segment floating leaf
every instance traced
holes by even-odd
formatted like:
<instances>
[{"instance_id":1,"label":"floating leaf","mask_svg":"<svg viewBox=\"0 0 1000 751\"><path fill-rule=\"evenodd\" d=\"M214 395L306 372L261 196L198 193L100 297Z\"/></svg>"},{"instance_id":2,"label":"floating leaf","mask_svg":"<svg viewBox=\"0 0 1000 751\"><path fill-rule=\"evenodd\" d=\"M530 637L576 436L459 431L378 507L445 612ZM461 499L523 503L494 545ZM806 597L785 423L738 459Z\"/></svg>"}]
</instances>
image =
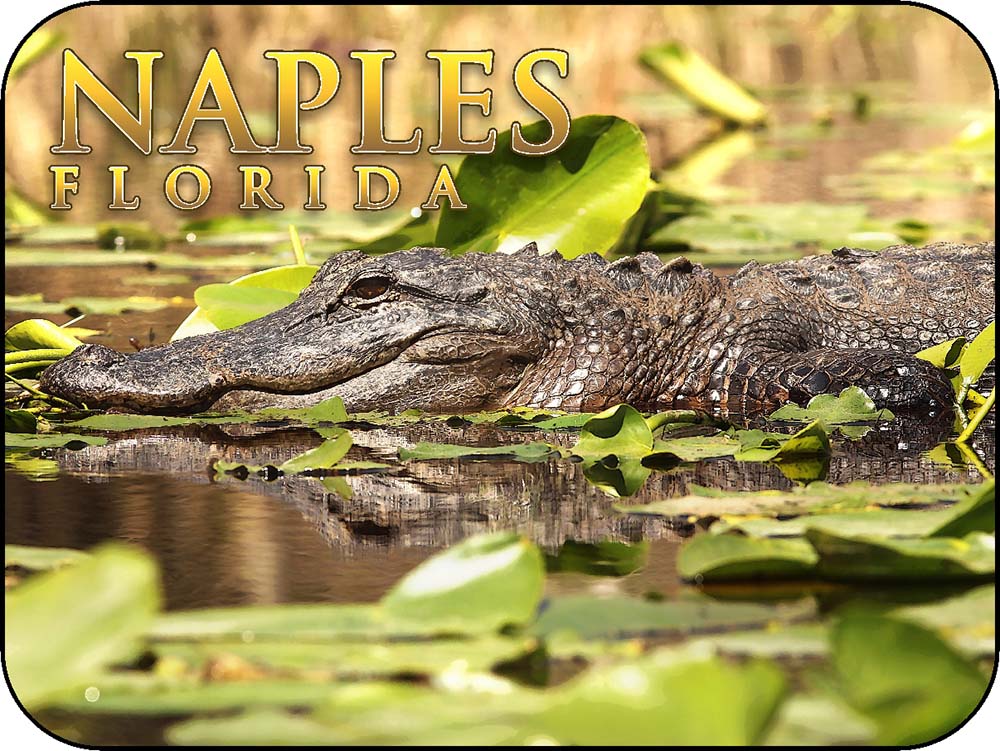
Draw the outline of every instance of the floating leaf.
<instances>
[{"instance_id":1,"label":"floating leaf","mask_svg":"<svg viewBox=\"0 0 1000 751\"><path fill-rule=\"evenodd\" d=\"M571 632L583 639L627 639L640 637L657 638L720 631L761 629L769 625L814 615L814 606L808 600L777 604L718 601L708 597L688 595L660 602L626 597L598 597L583 595L555 597L546 604L530 632L548 640L558 633Z\"/></svg>"},{"instance_id":2,"label":"floating leaf","mask_svg":"<svg viewBox=\"0 0 1000 751\"><path fill-rule=\"evenodd\" d=\"M932 537L963 537L975 531L994 533L996 525L995 492L995 481L991 479L984 483L982 490L977 494L958 504L952 511L951 517L928 534Z\"/></svg>"},{"instance_id":3,"label":"floating leaf","mask_svg":"<svg viewBox=\"0 0 1000 751\"><path fill-rule=\"evenodd\" d=\"M137 638L150 623L159 601L155 566L147 555L118 546L109 545L95 550L92 556L78 561L75 565L37 576L5 595L5 661L10 680L20 701L30 708L42 707L69 690L88 685L102 667L135 654Z\"/></svg>"},{"instance_id":4,"label":"floating leaf","mask_svg":"<svg viewBox=\"0 0 1000 751\"><path fill-rule=\"evenodd\" d=\"M860 387L852 386L841 391L839 395L823 394L812 397L805 408L792 404L786 404L770 415L771 419L799 422L809 422L819 419L828 425L880 420L891 420L895 417L889 409L877 409L874 402Z\"/></svg>"},{"instance_id":5,"label":"floating leaf","mask_svg":"<svg viewBox=\"0 0 1000 751\"><path fill-rule=\"evenodd\" d=\"M917 358L925 360L939 368L945 369L950 368L958 362L966 346L966 337L959 337L935 345L915 354Z\"/></svg>"},{"instance_id":6,"label":"floating leaf","mask_svg":"<svg viewBox=\"0 0 1000 751\"><path fill-rule=\"evenodd\" d=\"M470 250L511 252L535 241L543 253L557 250L569 259L588 252L602 253L612 246L630 218L640 208L650 181L650 166L644 138L637 126L616 117L595 115L573 119L568 138L558 151L545 156L527 158L512 151L509 131L498 136L494 152L464 159L454 181L467 209L442 208L435 243L456 253ZM550 134L550 125L544 120L523 127L523 135L530 142L543 142Z\"/></svg>"},{"instance_id":7,"label":"floating leaf","mask_svg":"<svg viewBox=\"0 0 1000 751\"><path fill-rule=\"evenodd\" d=\"M640 55L640 62L670 84L674 85L699 106L729 121L744 125L755 125L765 121L768 113L764 105L693 50L679 42L670 43L644 49Z\"/></svg>"},{"instance_id":8,"label":"floating leaf","mask_svg":"<svg viewBox=\"0 0 1000 751\"><path fill-rule=\"evenodd\" d=\"M538 720L548 735L566 745L753 745L765 730L785 691L785 679L780 670L768 663L753 660L741 666L732 665L702 650L665 650L625 664L591 670L557 690Z\"/></svg>"},{"instance_id":9,"label":"floating leaf","mask_svg":"<svg viewBox=\"0 0 1000 751\"><path fill-rule=\"evenodd\" d=\"M320 469L326 469L334 466L346 455L353 443L352 435L345 431L338 436L326 441L318 447L290 459L279 466L280 470L289 474Z\"/></svg>"},{"instance_id":10,"label":"floating leaf","mask_svg":"<svg viewBox=\"0 0 1000 751\"><path fill-rule=\"evenodd\" d=\"M653 435L648 423L638 411L626 404L621 404L604 411L590 418L583 427L579 439L571 451L578 456L594 458L601 458L609 456L624 457L641 457L650 453L653 446Z\"/></svg>"},{"instance_id":11,"label":"floating leaf","mask_svg":"<svg viewBox=\"0 0 1000 751\"><path fill-rule=\"evenodd\" d=\"M33 434L37 432L37 428L38 420L35 414L26 410L13 410L5 408L5 432Z\"/></svg>"},{"instance_id":12,"label":"floating leaf","mask_svg":"<svg viewBox=\"0 0 1000 751\"><path fill-rule=\"evenodd\" d=\"M807 541L800 539L772 539L748 537L734 534L718 535L698 535L684 545L678 559L678 571L684 579L715 580L764 578L800 578L812 572L818 560L816 552Z\"/></svg>"},{"instance_id":13,"label":"floating leaf","mask_svg":"<svg viewBox=\"0 0 1000 751\"><path fill-rule=\"evenodd\" d=\"M41 448L62 447L74 444L87 445L103 445L107 443L107 438L82 435L73 433L49 433L37 434L5 433L5 447L18 448Z\"/></svg>"},{"instance_id":14,"label":"floating leaf","mask_svg":"<svg viewBox=\"0 0 1000 751\"><path fill-rule=\"evenodd\" d=\"M921 581L973 579L992 575L995 571L995 537L977 531L961 539L943 538L915 539L911 538L889 539L872 536L846 537L815 529L810 529L805 533L809 541L820 555L819 570L824 577L843 579L861 578Z\"/></svg>"},{"instance_id":15,"label":"floating leaf","mask_svg":"<svg viewBox=\"0 0 1000 751\"><path fill-rule=\"evenodd\" d=\"M970 385L977 382L995 357L995 322L992 322L970 342L962 354L959 364L963 385Z\"/></svg>"},{"instance_id":16,"label":"floating leaf","mask_svg":"<svg viewBox=\"0 0 1000 751\"><path fill-rule=\"evenodd\" d=\"M852 615L834 625L831 636L834 666L847 698L855 708L872 718L878 727L877 744L890 746L923 744L945 735L966 719L978 705L988 687L987 677L934 633L912 623L878 616Z\"/></svg>"},{"instance_id":17,"label":"floating leaf","mask_svg":"<svg viewBox=\"0 0 1000 751\"><path fill-rule=\"evenodd\" d=\"M5 568L14 566L33 571L44 571L78 563L90 557L88 553L79 550L64 548L52 548L15 545L5 545Z\"/></svg>"},{"instance_id":18,"label":"floating leaf","mask_svg":"<svg viewBox=\"0 0 1000 751\"><path fill-rule=\"evenodd\" d=\"M518 535L509 533L494 533L469 538L425 562L403 578L380 602L387 616L398 621L421 623L444 631L479 632L494 631L504 625L525 623L533 617L542 593L544 574L543 558L536 546Z\"/></svg>"}]
</instances>

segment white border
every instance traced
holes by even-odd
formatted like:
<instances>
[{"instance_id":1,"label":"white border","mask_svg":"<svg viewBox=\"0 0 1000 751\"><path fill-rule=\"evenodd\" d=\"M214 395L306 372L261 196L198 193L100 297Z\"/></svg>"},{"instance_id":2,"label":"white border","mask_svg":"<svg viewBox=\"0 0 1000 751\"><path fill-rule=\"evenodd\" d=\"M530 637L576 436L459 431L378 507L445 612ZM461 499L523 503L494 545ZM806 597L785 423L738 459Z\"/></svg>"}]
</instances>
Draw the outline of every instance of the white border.
<instances>
[{"instance_id":1,"label":"white border","mask_svg":"<svg viewBox=\"0 0 1000 751\"><path fill-rule=\"evenodd\" d=\"M937 0L933 5L959 20L978 37L996 68L1000 61L1000 46L997 4L978 0ZM5 687L0 693L0 727L6 740L5 746L23 751L61 751L75 747L64 744L41 732L21 711ZM929 747L939 751L976 751L993 746L1000 735L1000 693L994 685L985 705L961 731ZM30 3L6 3L4 9L4 23L0 25L0 57L5 67L23 36L39 21L60 9L75 4L64 0L35 0ZM942 66L949 61L941 61Z\"/></svg>"}]
</instances>

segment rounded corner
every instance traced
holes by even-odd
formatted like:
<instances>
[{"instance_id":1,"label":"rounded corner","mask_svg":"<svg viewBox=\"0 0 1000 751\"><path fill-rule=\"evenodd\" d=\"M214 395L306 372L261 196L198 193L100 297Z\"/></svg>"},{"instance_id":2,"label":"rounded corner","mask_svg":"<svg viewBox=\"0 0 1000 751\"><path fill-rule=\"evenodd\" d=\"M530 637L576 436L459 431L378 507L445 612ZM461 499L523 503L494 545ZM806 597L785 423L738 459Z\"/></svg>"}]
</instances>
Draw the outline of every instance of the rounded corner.
<instances>
[{"instance_id":1,"label":"rounded corner","mask_svg":"<svg viewBox=\"0 0 1000 751\"><path fill-rule=\"evenodd\" d=\"M0 98L5 98L9 82L10 72L19 53L29 38L45 25L56 18L76 9L99 4L98 0L83 0L80 2L76 2L54 11L34 24L22 37L15 47L5 67L0 88Z\"/></svg>"},{"instance_id":2,"label":"rounded corner","mask_svg":"<svg viewBox=\"0 0 1000 751\"><path fill-rule=\"evenodd\" d=\"M909 750L923 749L933 746L954 736L969 724L972 719L978 715L986 703L995 686L998 670L998 660L994 659L992 672L986 685L982 696L972 711L954 726L936 737L914 744L900 747Z\"/></svg>"},{"instance_id":3,"label":"rounded corner","mask_svg":"<svg viewBox=\"0 0 1000 751\"><path fill-rule=\"evenodd\" d=\"M981 54L992 79L994 98L1000 96L996 68L980 39L960 20L947 11L931 4L912 0L904 0L899 4L914 8L929 11L933 14L945 19L965 34L974 44Z\"/></svg>"},{"instance_id":4,"label":"rounded corner","mask_svg":"<svg viewBox=\"0 0 1000 751\"><path fill-rule=\"evenodd\" d=\"M46 736L71 748L83 749L87 751L97 751L99 747L77 742L59 735L42 724L26 707L19 697L12 681L8 668L5 649L0 656L0 667L2 671L4 683L13 702L27 720Z\"/></svg>"}]
</instances>

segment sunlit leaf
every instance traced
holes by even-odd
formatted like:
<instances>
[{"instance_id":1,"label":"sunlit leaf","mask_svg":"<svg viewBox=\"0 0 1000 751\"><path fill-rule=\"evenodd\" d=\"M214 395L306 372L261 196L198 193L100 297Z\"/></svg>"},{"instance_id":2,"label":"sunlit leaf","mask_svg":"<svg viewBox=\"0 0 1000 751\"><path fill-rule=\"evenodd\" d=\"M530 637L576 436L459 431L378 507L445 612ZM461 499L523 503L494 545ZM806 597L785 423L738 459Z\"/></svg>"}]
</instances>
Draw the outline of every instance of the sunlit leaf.
<instances>
[{"instance_id":1,"label":"sunlit leaf","mask_svg":"<svg viewBox=\"0 0 1000 751\"><path fill-rule=\"evenodd\" d=\"M159 601L156 570L150 558L142 553L116 546L106 546L74 565L34 577L5 596L5 662L11 682L20 701L30 708L44 706L57 696L73 689L84 689L101 668L136 653L137 638L150 623Z\"/></svg>"},{"instance_id":2,"label":"sunlit leaf","mask_svg":"<svg viewBox=\"0 0 1000 751\"><path fill-rule=\"evenodd\" d=\"M793 404L786 404L770 415L771 419L801 422L809 422L818 419L829 425L836 425L864 421L891 420L895 417L889 409L877 409L875 404L863 390L854 385L841 391L839 395L823 394L812 397L804 408Z\"/></svg>"},{"instance_id":3,"label":"sunlit leaf","mask_svg":"<svg viewBox=\"0 0 1000 751\"><path fill-rule=\"evenodd\" d=\"M470 250L512 252L534 241L543 253L557 250L569 259L588 252L604 253L615 242L630 217L639 209L650 183L650 166L644 137L636 126L617 117L593 115L573 119L570 134L560 150L545 156L527 158L512 151L509 131L498 135L493 153L464 159L454 180L467 209L442 208L435 244L459 253ZM529 142L543 142L550 134L550 125L544 120L523 127L523 135Z\"/></svg>"},{"instance_id":4,"label":"sunlit leaf","mask_svg":"<svg viewBox=\"0 0 1000 751\"><path fill-rule=\"evenodd\" d=\"M988 678L935 634L915 624L879 616L853 615L842 619L832 630L833 663L848 700L858 710L872 718L878 727L877 745L919 745L940 737L959 725L976 707L987 688Z\"/></svg>"},{"instance_id":5,"label":"sunlit leaf","mask_svg":"<svg viewBox=\"0 0 1000 751\"><path fill-rule=\"evenodd\" d=\"M388 618L431 625L441 630L476 631L494 631L503 625L524 623L532 618L542 594L544 566L541 554L535 545L515 533L494 533L469 538L425 562L408 574L382 599L381 604Z\"/></svg>"}]
</instances>

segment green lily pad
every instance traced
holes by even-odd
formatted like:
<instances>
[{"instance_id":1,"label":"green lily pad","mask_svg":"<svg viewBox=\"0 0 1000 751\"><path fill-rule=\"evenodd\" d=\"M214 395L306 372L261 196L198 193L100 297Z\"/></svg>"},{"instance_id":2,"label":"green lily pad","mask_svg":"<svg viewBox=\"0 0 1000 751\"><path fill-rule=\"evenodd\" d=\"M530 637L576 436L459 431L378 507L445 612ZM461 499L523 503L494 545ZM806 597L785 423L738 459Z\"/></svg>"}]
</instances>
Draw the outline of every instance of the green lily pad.
<instances>
[{"instance_id":1,"label":"green lily pad","mask_svg":"<svg viewBox=\"0 0 1000 751\"><path fill-rule=\"evenodd\" d=\"M641 659L601 669L593 669L557 690L538 720L548 735L562 744L628 745L752 745L761 737L785 692L785 679L778 667L755 659L741 666L732 665L702 650L663 650Z\"/></svg>"},{"instance_id":2,"label":"green lily pad","mask_svg":"<svg viewBox=\"0 0 1000 751\"><path fill-rule=\"evenodd\" d=\"M941 525L930 532L929 537L963 537L972 532L977 531L995 533L996 510L995 505L995 481L991 479L984 483L981 491L957 505L952 511L951 517Z\"/></svg>"},{"instance_id":3,"label":"green lily pad","mask_svg":"<svg viewBox=\"0 0 1000 751\"><path fill-rule=\"evenodd\" d=\"M763 578L800 578L812 572L818 560L818 556L812 546L803 539L774 539L747 537L734 534L719 535L700 535L687 542L681 550L678 560L678 572L687 580L697 579L706 581Z\"/></svg>"},{"instance_id":4,"label":"green lily pad","mask_svg":"<svg viewBox=\"0 0 1000 751\"><path fill-rule=\"evenodd\" d=\"M62 447L72 444L103 445L107 443L107 438L70 433L44 433L40 434L10 433L5 433L5 447L14 448L43 448Z\"/></svg>"},{"instance_id":5,"label":"green lily pad","mask_svg":"<svg viewBox=\"0 0 1000 751\"><path fill-rule=\"evenodd\" d=\"M771 419L799 422L811 422L818 419L829 425L835 425L865 421L888 420L894 419L893 413L887 409L878 409L868 395L860 387L852 386L841 391L839 395L821 394L811 398L805 408L792 404L786 404L770 415Z\"/></svg>"},{"instance_id":6,"label":"green lily pad","mask_svg":"<svg viewBox=\"0 0 1000 751\"><path fill-rule=\"evenodd\" d=\"M108 545L70 566L36 576L5 595L5 660L9 678L20 701L29 708L43 707L67 692L88 685L104 666L136 654L137 639L151 622L159 601L156 567L147 555L120 546Z\"/></svg>"},{"instance_id":7,"label":"green lily pad","mask_svg":"<svg viewBox=\"0 0 1000 751\"><path fill-rule=\"evenodd\" d=\"M884 538L872 536L848 537L813 528L806 531L806 537L820 555L819 570L824 577L843 579L882 579L920 581L945 580L964 580L992 576L995 571L995 537L981 532L975 532L963 538Z\"/></svg>"},{"instance_id":8,"label":"green lily pad","mask_svg":"<svg viewBox=\"0 0 1000 751\"><path fill-rule=\"evenodd\" d=\"M25 351L42 349L67 350L71 351L84 343L66 329L50 321L43 319L29 319L18 323L10 327L5 333L5 350Z\"/></svg>"},{"instance_id":9,"label":"green lily pad","mask_svg":"<svg viewBox=\"0 0 1000 751\"><path fill-rule=\"evenodd\" d=\"M289 474L304 472L311 470L331 468L338 464L348 452L353 444L353 439L349 432L343 431L340 435L334 438L327 440L317 448L307 451L282 463L278 468L282 471Z\"/></svg>"},{"instance_id":10,"label":"green lily pad","mask_svg":"<svg viewBox=\"0 0 1000 751\"><path fill-rule=\"evenodd\" d=\"M979 703L987 689L988 677L935 634L913 623L878 616L854 615L843 619L833 626L831 637L833 662L841 686L850 704L875 722L878 729L875 744L891 746L923 744L945 735L968 717Z\"/></svg>"},{"instance_id":11,"label":"green lily pad","mask_svg":"<svg viewBox=\"0 0 1000 751\"><path fill-rule=\"evenodd\" d=\"M892 617L914 622L934 630L956 648L969 656L980 657L990 657L996 653L996 601L994 584L986 584L955 596L931 603L899 607L890 611Z\"/></svg>"},{"instance_id":12,"label":"green lily pad","mask_svg":"<svg viewBox=\"0 0 1000 751\"><path fill-rule=\"evenodd\" d=\"M638 411L626 404L620 404L593 416L584 424L577 442L571 452L585 458L599 459L607 456L624 457L641 457L650 453L653 447L653 435L648 423Z\"/></svg>"},{"instance_id":13,"label":"green lily pad","mask_svg":"<svg viewBox=\"0 0 1000 751\"><path fill-rule=\"evenodd\" d=\"M546 556L546 567L548 572L575 572L598 576L624 576L640 569L646 564L650 544L643 542L633 544L611 541L605 541L597 543L584 543L567 539L554 555Z\"/></svg>"},{"instance_id":14,"label":"green lily pad","mask_svg":"<svg viewBox=\"0 0 1000 751\"><path fill-rule=\"evenodd\" d=\"M496 533L469 538L418 566L382 598L381 605L387 617L401 622L431 625L440 630L487 632L508 624L521 624L531 620L541 598L544 579L544 566L541 554L533 544L516 534Z\"/></svg>"},{"instance_id":15,"label":"green lily pad","mask_svg":"<svg viewBox=\"0 0 1000 751\"><path fill-rule=\"evenodd\" d=\"M467 209L442 208L435 243L458 253L470 250L512 252L534 241L542 252L557 251L570 258L589 252L603 253L614 244L630 217L640 208L650 182L650 166L644 136L636 126L617 117L592 115L573 119L570 134L561 148L550 155L527 158L512 151L510 131L498 135L494 152L464 159L454 180ZM530 142L542 142L551 134L548 122L540 121L523 127L523 136Z\"/></svg>"},{"instance_id":16,"label":"green lily pad","mask_svg":"<svg viewBox=\"0 0 1000 751\"><path fill-rule=\"evenodd\" d=\"M81 562L91 556L87 553L76 549L39 547L16 545L5 545L5 568L14 566L33 571L46 571Z\"/></svg>"}]
</instances>

